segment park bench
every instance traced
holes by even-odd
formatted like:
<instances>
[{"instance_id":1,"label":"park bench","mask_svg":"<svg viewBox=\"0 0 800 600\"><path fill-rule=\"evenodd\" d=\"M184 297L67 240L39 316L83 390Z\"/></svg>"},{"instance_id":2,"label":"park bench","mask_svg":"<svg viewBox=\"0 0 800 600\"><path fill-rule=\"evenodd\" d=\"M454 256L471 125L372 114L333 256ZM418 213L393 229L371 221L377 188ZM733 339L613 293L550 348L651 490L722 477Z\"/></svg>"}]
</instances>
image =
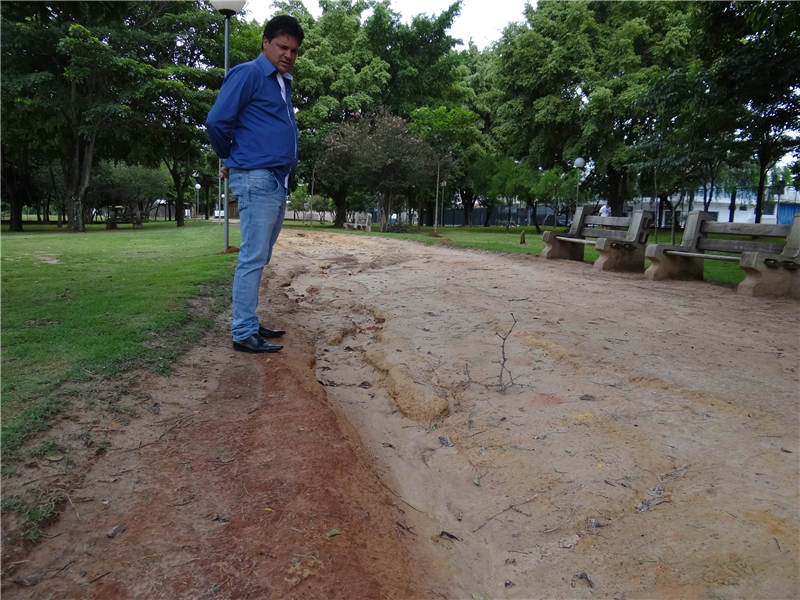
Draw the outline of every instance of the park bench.
<instances>
[{"instance_id":1,"label":"park bench","mask_svg":"<svg viewBox=\"0 0 800 600\"><path fill-rule=\"evenodd\" d=\"M119 224L132 224L132 229L143 229L143 224L141 219L138 214L129 214L124 212L124 208L121 206L116 206L109 211L109 215L106 221L106 229L117 229Z\"/></svg>"},{"instance_id":2,"label":"park bench","mask_svg":"<svg viewBox=\"0 0 800 600\"><path fill-rule=\"evenodd\" d=\"M132 229L143 229L143 224L140 218L133 216L125 216L121 217L109 217L106 221L106 229L117 229L119 224L132 224Z\"/></svg>"},{"instance_id":3,"label":"park bench","mask_svg":"<svg viewBox=\"0 0 800 600\"><path fill-rule=\"evenodd\" d=\"M370 231L372 222L372 214L356 214L354 217L352 222L345 222L344 225L347 230L359 230Z\"/></svg>"},{"instance_id":4,"label":"park bench","mask_svg":"<svg viewBox=\"0 0 800 600\"><path fill-rule=\"evenodd\" d=\"M635 210L632 217L607 217L591 216L589 206L585 206L577 208L569 233L545 231L542 238L546 245L540 256L547 259L557 258L580 261L584 261L584 246L593 244L601 256L592 264L597 270L639 272L644 271L644 259L649 227L653 221L653 215L650 211ZM624 229L604 229L607 227L626 228Z\"/></svg>"},{"instance_id":5,"label":"park bench","mask_svg":"<svg viewBox=\"0 0 800 600\"><path fill-rule=\"evenodd\" d=\"M652 244L647 247L646 256L652 262L645 274L649 280L682 279L703 280L703 260L737 261L746 274L745 280L738 286L737 293L750 296L789 295L800 298L800 214L795 215L792 225L717 222L711 221L710 212L694 211L689 214L681 244L677 245ZM785 238L785 242L755 241L755 238ZM708 234L724 234L735 237L731 239L710 238Z\"/></svg>"}]
</instances>

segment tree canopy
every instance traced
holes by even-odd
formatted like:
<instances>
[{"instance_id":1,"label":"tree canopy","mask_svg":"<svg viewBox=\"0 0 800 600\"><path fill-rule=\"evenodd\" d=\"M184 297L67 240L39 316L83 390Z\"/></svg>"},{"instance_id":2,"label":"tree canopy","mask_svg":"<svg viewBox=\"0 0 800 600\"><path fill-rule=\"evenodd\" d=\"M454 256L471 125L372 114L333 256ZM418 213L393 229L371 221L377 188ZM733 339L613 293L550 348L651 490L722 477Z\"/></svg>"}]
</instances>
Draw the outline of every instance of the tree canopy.
<instances>
[{"instance_id":1,"label":"tree canopy","mask_svg":"<svg viewBox=\"0 0 800 600\"><path fill-rule=\"evenodd\" d=\"M418 209L420 222L431 220L437 172L445 169L451 196L464 210L466 224L477 201L486 207L515 198L528 204L551 203L571 211L576 156L588 159L580 191L609 200L616 215L633 193L652 195L669 204L671 195L704 187L708 203L719 186L736 187L751 172L758 188L756 218L760 220L769 179L784 181L775 171L777 162L794 153L793 173L799 172L800 132L800 9L793 2L555 1L528 5L523 21L510 23L492 48L459 47L449 32L462 7L458 0L438 15L399 15L388 0L320 0L321 15L316 19L301 0L277 0L276 11L296 16L307 32L294 71L293 97L300 134L298 183L333 202L336 225L343 226L348 210L368 208L369 198L381 205L384 226L399 199ZM222 81L223 17L202 0L65 2L8 1L2 3L2 191L14 231L22 228L22 206L57 208L71 231L79 231L108 198L108 164L168 172L177 226L183 223L183 205L192 200L191 187L200 181L207 197L214 185L215 169L203 123ZM234 16L231 21L231 64L257 57L264 24Z\"/></svg>"}]
</instances>

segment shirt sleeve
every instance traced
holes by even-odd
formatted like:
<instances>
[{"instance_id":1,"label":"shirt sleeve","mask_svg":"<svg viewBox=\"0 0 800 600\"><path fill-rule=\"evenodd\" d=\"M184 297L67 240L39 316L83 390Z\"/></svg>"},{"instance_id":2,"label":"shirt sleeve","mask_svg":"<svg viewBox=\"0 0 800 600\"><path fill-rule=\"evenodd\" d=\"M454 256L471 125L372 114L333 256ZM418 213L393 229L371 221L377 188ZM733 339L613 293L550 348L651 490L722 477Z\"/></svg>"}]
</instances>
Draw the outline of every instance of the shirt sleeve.
<instances>
[{"instance_id":1,"label":"shirt sleeve","mask_svg":"<svg viewBox=\"0 0 800 600\"><path fill-rule=\"evenodd\" d=\"M225 78L213 107L207 116L206 125L212 147L220 159L226 159L230 156L234 129L239 123L239 115L242 109L251 101L253 94L253 82L250 73L253 69L241 68L231 69Z\"/></svg>"}]
</instances>

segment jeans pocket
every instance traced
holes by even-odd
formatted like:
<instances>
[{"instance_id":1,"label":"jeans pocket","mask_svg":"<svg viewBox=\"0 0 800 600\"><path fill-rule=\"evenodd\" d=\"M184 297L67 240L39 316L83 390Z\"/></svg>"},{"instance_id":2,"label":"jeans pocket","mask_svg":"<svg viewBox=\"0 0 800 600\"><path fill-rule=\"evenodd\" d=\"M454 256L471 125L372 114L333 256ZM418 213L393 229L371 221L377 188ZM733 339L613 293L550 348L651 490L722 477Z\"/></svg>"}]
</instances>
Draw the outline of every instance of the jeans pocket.
<instances>
[{"instance_id":1,"label":"jeans pocket","mask_svg":"<svg viewBox=\"0 0 800 600\"><path fill-rule=\"evenodd\" d=\"M234 172L229 173L229 189L232 197L237 200L239 210L242 210L245 205L246 207L246 194L242 193L245 192L248 178L246 173Z\"/></svg>"},{"instance_id":2,"label":"jeans pocket","mask_svg":"<svg viewBox=\"0 0 800 600\"><path fill-rule=\"evenodd\" d=\"M251 173L250 186L251 193L253 192L270 195L275 194L281 186L274 174L269 171L256 174Z\"/></svg>"}]
</instances>

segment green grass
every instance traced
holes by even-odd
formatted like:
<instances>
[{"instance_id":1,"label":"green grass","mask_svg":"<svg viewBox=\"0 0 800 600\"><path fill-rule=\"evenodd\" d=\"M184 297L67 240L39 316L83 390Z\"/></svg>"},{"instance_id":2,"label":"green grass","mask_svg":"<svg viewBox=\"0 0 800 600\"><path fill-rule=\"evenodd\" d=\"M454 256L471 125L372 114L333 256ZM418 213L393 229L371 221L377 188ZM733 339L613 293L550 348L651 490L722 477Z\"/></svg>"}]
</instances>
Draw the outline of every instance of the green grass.
<instances>
[{"instance_id":1,"label":"green grass","mask_svg":"<svg viewBox=\"0 0 800 600\"><path fill-rule=\"evenodd\" d=\"M228 301L236 254L223 255L223 229L212 222L189 221L179 230L174 222L146 224L145 229L136 231L124 226L117 230L105 230L102 225L88 225L86 233L70 234L51 225L24 224L25 233L8 233L5 227L2 237L2 394L1 401L3 453L13 452L30 434L47 428L49 419L66 401L58 390L65 381L86 380L115 375L134 366L168 372L180 345L197 339L209 327L212 320L193 311L189 301L202 295L220 311ZM231 244L238 244L238 228L231 227Z\"/></svg>"},{"instance_id":2,"label":"green grass","mask_svg":"<svg viewBox=\"0 0 800 600\"><path fill-rule=\"evenodd\" d=\"M33 496L33 502L27 502L23 497L16 495L11 495L3 499L0 503L0 512L7 513L11 512L20 514L23 520L22 531L24 539L34 542L46 535L43 527L57 516L56 507L65 500L61 491L42 491L32 485L25 494Z\"/></svg>"},{"instance_id":3,"label":"green grass","mask_svg":"<svg viewBox=\"0 0 800 600\"><path fill-rule=\"evenodd\" d=\"M432 245L437 243L457 247L486 249L500 252L539 255L544 248L544 243L534 227L519 227L507 230L503 227L438 227L438 238L430 236L434 227L423 227L416 233L380 233L378 225L373 225L372 232L346 231L352 235L375 235L386 237L412 240ZM711 260L705 260L704 265L704 279L732 284L737 284L744 280L745 272L735 263ZM593 262L600 256L593 246L587 246L585 250L585 261ZM670 232L661 228L658 233L658 243L666 244L671 243ZM293 222L287 222L288 227L309 230L308 226ZM323 226L315 225L313 229L321 229L343 232L343 230L334 230L329 223ZM526 245L519 245L520 233L524 229L526 233ZM676 236L676 244L680 244L682 236L680 232ZM652 233L648 243L657 243ZM735 237L721 235L712 237L729 238ZM553 229L552 227L541 227L542 231ZM649 260L644 265L649 267ZM567 231L563 228L558 231Z\"/></svg>"}]
</instances>

